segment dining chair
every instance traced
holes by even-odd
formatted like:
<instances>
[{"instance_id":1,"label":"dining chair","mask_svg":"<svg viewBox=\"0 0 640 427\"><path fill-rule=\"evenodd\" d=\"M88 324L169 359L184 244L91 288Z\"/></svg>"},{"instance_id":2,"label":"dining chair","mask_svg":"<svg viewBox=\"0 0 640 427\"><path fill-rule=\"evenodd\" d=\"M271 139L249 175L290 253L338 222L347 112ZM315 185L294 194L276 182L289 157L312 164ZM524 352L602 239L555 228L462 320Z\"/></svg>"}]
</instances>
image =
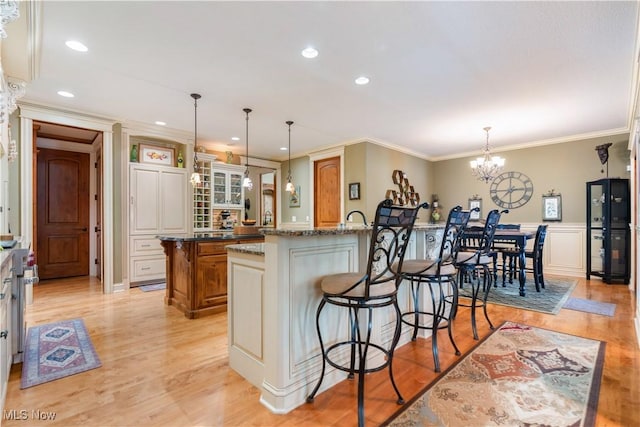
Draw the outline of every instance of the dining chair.
<instances>
[{"instance_id":1,"label":"dining chair","mask_svg":"<svg viewBox=\"0 0 640 427\"><path fill-rule=\"evenodd\" d=\"M316 313L316 326L322 357L322 367L318 382L306 400L309 404L313 401L323 381L327 364L338 370L347 372L349 380L358 374L357 402L359 427L364 425L364 387L366 374L378 371L388 367L391 383L398 397L397 404L403 404L404 400L394 380L392 367L394 351L400 337L401 329L401 314L397 301L397 291L402 277L400 273L419 208L428 209L428 202L415 207L397 206L387 199L378 204L372 231L366 267L365 271L333 274L323 277L320 282L322 297ZM325 347L321 324L323 310L328 304L348 310L348 338ZM395 325L394 334L390 344L386 348L384 343L372 342L372 318L374 310L381 309L388 313L387 307L392 307L395 312ZM384 356L378 365L372 367L367 357L370 348ZM361 320L361 310L366 313ZM349 353L349 357L344 356L345 350Z\"/></svg>"},{"instance_id":2,"label":"dining chair","mask_svg":"<svg viewBox=\"0 0 640 427\"><path fill-rule=\"evenodd\" d=\"M494 252L492 248L495 233L501 216L501 212L494 209L488 213L481 235L478 238L478 245L476 249L468 248L461 248L455 259L455 264L458 269L458 281L461 288L464 286L466 278L471 287L471 302L467 304L460 301L455 293L453 312L452 317L455 318L458 307L471 307L471 320L474 339L478 340L476 321L476 307L482 307L484 315L492 331L494 327L489 318L486 308L489 292L494 279L494 273L491 267L494 260ZM478 298L481 289L483 293L479 302Z\"/></svg>"},{"instance_id":3,"label":"dining chair","mask_svg":"<svg viewBox=\"0 0 640 427\"><path fill-rule=\"evenodd\" d=\"M470 211L464 211L460 205L450 209L443 233L442 240L437 258L433 259L423 259L405 260L401 271L403 278L410 281L413 306L411 310L402 314L402 322L413 328L412 341L416 341L419 329L430 330L432 339L432 351L435 368L435 372L440 372L437 338L439 329L447 328L450 340L455 350L456 356L461 354L455 343L452 332L452 324L450 316L453 311L453 295L457 293L456 275L457 271L454 261L460 246L460 238L469 220ZM424 296L423 283L428 290L431 304L430 309L421 307L421 300Z\"/></svg>"},{"instance_id":4,"label":"dining chair","mask_svg":"<svg viewBox=\"0 0 640 427\"><path fill-rule=\"evenodd\" d=\"M497 265L497 260L498 256L501 256L501 266L495 266L497 267L501 267L502 271L502 286L505 287L505 278L508 277L509 283L513 283L514 271L515 271L514 258L507 255L515 250L514 244L510 243L502 243L494 241L493 247L495 254L494 261ZM505 230L520 231L522 225L518 224L497 224L497 230ZM494 286L494 288L497 284L497 277Z\"/></svg>"},{"instance_id":5,"label":"dining chair","mask_svg":"<svg viewBox=\"0 0 640 427\"><path fill-rule=\"evenodd\" d=\"M527 259L532 259L531 266L525 265L524 268L525 272L529 272L533 275L535 287L537 292L541 292L541 288L545 288L543 270L543 253L544 243L546 239L548 224L538 226L536 233L534 244L531 250L525 250L525 264ZM510 251L506 249L503 253L504 256L509 259L508 263L510 270L510 278L515 275L516 260L518 257L518 252L514 250Z\"/></svg>"}]
</instances>

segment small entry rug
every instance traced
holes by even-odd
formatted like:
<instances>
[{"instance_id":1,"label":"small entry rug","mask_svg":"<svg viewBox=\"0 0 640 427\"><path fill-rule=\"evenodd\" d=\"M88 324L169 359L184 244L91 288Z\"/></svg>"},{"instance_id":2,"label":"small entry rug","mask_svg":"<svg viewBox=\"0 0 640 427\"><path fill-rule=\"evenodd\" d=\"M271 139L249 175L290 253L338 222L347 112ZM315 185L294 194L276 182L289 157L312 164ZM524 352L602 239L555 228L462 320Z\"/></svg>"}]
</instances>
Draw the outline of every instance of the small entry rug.
<instances>
[{"instance_id":1,"label":"small entry rug","mask_svg":"<svg viewBox=\"0 0 640 427\"><path fill-rule=\"evenodd\" d=\"M567 309L609 316L612 317L614 316L616 308L616 304L597 301L586 299L579 298L575 298L571 297L567 301L562 308Z\"/></svg>"},{"instance_id":2,"label":"small entry rug","mask_svg":"<svg viewBox=\"0 0 640 427\"><path fill-rule=\"evenodd\" d=\"M545 277L545 288L542 288L540 292L536 292L533 279L528 277L525 286L526 294L525 298L519 295L519 284L515 279L513 284L508 283L502 288L501 279L496 287L492 287L489 293L488 302L506 306L511 306L534 311L553 314L557 314L569 297L571 293L577 284L577 280L573 279L557 278L549 278ZM464 284L462 289L459 289L459 296L470 296L471 284Z\"/></svg>"},{"instance_id":3,"label":"small entry rug","mask_svg":"<svg viewBox=\"0 0 640 427\"><path fill-rule=\"evenodd\" d=\"M92 344L82 319L74 319L42 325L34 326L28 329L22 373L21 384L22 389L58 379L89 370L100 367L101 363Z\"/></svg>"},{"instance_id":4,"label":"small entry rug","mask_svg":"<svg viewBox=\"0 0 640 427\"><path fill-rule=\"evenodd\" d=\"M392 416L382 425L401 426L574 426L594 426L606 343L511 322L506 322L496 330Z\"/></svg>"},{"instance_id":5,"label":"small entry rug","mask_svg":"<svg viewBox=\"0 0 640 427\"><path fill-rule=\"evenodd\" d=\"M160 283L156 284L142 285L138 287L141 291L145 292L161 290L165 290L166 288L166 283Z\"/></svg>"}]
</instances>

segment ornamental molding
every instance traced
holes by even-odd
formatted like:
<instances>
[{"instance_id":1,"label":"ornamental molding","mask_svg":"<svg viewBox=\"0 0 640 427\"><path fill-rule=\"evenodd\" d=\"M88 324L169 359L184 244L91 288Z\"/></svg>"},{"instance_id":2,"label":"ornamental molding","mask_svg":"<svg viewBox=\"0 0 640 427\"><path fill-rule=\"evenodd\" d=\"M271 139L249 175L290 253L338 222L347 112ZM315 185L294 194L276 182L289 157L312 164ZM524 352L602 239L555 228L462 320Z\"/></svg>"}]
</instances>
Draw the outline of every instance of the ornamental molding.
<instances>
[{"instance_id":1,"label":"ornamental molding","mask_svg":"<svg viewBox=\"0 0 640 427\"><path fill-rule=\"evenodd\" d=\"M7 34L4 28L8 24L16 20L20 17L20 14L18 6L18 2L13 0L0 0L0 38L7 38Z\"/></svg>"}]
</instances>

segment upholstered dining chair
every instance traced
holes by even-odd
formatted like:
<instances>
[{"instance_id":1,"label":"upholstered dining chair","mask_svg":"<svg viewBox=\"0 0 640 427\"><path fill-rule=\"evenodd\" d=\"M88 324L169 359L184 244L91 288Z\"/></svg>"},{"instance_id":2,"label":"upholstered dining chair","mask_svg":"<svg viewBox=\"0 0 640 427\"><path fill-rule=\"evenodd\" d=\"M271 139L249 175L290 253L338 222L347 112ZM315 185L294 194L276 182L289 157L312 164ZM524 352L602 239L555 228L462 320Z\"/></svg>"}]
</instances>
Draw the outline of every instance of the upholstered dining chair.
<instances>
[{"instance_id":1,"label":"upholstered dining chair","mask_svg":"<svg viewBox=\"0 0 640 427\"><path fill-rule=\"evenodd\" d=\"M401 314L397 301L397 291L402 277L400 273L419 208L428 209L428 204L424 203L416 207L399 206L393 205L391 200L383 200L377 207L369 248L367 265L365 271L341 273L325 276L320 282L322 297L316 313L316 326L322 357L322 367L318 382L306 401L312 403L322 383L328 364L334 368L348 373L350 379L358 375L357 403L358 413L358 426L364 426L364 393L365 375L388 367L390 379L398 398L396 403L403 404L404 400L395 383L392 366L394 352L401 333ZM348 339L336 342L335 336L330 340L335 342L326 348L321 326L323 311L327 304L348 310ZM394 334L390 344L386 348L384 343L372 342L372 317L374 310L381 309L388 313L387 307L392 307L396 316ZM377 353L383 353L382 361L376 366L370 366L371 361L367 357L371 347ZM349 357L344 357L345 351L349 353Z\"/></svg>"},{"instance_id":2,"label":"upholstered dining chair","mask_svg":"<svg viewBox=\"0 0 640 427\"><path fill-rule=\"evenodd\" d=\"M452 305L455 298L451 298L457 291L456 277L457 269L454 263L460 246L460 238L469 220L470 211L464 211L460 206L456 206L449 212L437 258L433 259L425 259L405 260L402 267L402 276L411 282L412 310L402 314L402 322L413 328L412 341L416 340L418 331L422 329L431 331L432 343L432 351L435 368L435 372L440 372L437 337L439 329L447 327L449 338L455 350L456 356L461 354L455 343L452 332L452 323L450 317L454 310ZM428 289L431 304L429 308L421 308L421 299Z\"/></svg>"},{"instance_id":3,"label":"upholstered dining chair","mask_svg":"<svg viewBox=\"0 0 640 427\"><path fill-rule=\"evenodd\" d=\"M460 301L456 293L454 300L454 312L451 317L455 318L458 306L471 307L471 320L474 339L478 340L476 321L476 307L482 307L484 315L492 331L494 327L489 318L486 308L486 303L492 283L494 279L494 274L491 267L494 262L494 252L492 248L494 236L502 213L497 210L492 210L488 214L481 234L479 240L477 248L472 250L469 248L462 248L458 253L456 257L455 264L458 268L459 285L462 289L465 278L471 287L471 302L468 304ZM481 289L483 293L480 300L477 299Z\"/></svg>"},{"instance_id":4,"label":"upholstered dining chair","mask_svg":"<svg viewBox=\"0 0 640 427\"><path fill-rule=\"evenodd\" d=\"M543 253L544 243L546 239L548 224L538 226L536 233L534 244L531 250L525 250L525 259L532 259L531 265L525 265L525 272L529 272L533 275L535 287L537 292L541 292L541 288L545 288L543 269ZM515 274L515 261L518 257L518 252L505 250L503 253L508 260L508 265L510 269L510 278Z\"/></svg>"}]
</instances>

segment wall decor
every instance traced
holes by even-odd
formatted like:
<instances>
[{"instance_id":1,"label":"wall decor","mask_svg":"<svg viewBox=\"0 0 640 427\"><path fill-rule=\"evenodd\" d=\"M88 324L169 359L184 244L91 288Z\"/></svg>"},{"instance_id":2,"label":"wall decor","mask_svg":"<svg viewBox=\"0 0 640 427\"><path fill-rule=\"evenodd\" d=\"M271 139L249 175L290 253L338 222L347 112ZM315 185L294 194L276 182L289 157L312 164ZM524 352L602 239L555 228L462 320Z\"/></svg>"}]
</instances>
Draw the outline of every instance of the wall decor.
<instances>
[{"instance_id":1,"label":"wall decor","mask_svg":"<svg viewBox=\"0 0 640 427\"><path fill-rule=\"evenodd\" d=\"M148 163L167 166L174 166L174 148L166 147L161 147L143 143L139 143L138 160L141 163Z\"/></svg>"},{"instance_id":2,"label":"wall decor","mask_svg":"<svg viewBox=\"0 0 640 427\"><path fill-rule=\"evenodd\" d=\"M295 186L295 192L289 194L289 207L300 207L300 185Z\"/></svg>"},{"instance_id":3,"label":"wall decor","mask_svg":"<svg viewBox=\"0 0 640 427\"><path fill-rule=\"evenodd\" d=\"M359 200L360 198L360 183L350 183L349 186L349 199L352 200Z\"/></svg>"},{"instance_id":4,"label":"wall decor","mask_svg":"<svg viewBox=\"0 0 640 427\"><path fill-rule=\"evenodd\" d=\"M476 220L474 221L480 220L481 217L482 219L482 199L477 195L475 195L471 198L469 198L468 203L468 208L471 212L470 213L470 220ZM474 211L475 208L478 208L478 210Z\"/></svg>"},{"instance_id":5,"label":"wall decor","mask_svg":"<svg viewBox=\"0 0 640 427\"><path fill-rule=\"evenodd\" d=\"M493 180L490 187L490 195L494 203L502 208L513 209L523 206L531 199L534 190L532 181L528 176L520 172L514 171L501 173Z\"/></svg>"},{"instance_id":6,"label":"wall decor","mask_svg":"<svg viewBox=\"0 0 640 427\"><path fill-rule=\"evenodd\" d=\"M420 196L415 190L413 185L410 185L407 174L400 170L394 170L392 174L393 183L397 185L399 191L391 190L387 190L385 198L393 200L394 205L405 205L418 206L420 203Z\"/></svg>"},{"instance_id":7,"label":"wall decor","mask_svg":"<svg viewBox=\"0 0 640 427\"><path fill-rule=\"evenodd\" d=\"M552 189L549 193L542 196L542 217L543 221L562 221L562 202L560 194L555 194Z\"/></svg>"}]
</instances>

